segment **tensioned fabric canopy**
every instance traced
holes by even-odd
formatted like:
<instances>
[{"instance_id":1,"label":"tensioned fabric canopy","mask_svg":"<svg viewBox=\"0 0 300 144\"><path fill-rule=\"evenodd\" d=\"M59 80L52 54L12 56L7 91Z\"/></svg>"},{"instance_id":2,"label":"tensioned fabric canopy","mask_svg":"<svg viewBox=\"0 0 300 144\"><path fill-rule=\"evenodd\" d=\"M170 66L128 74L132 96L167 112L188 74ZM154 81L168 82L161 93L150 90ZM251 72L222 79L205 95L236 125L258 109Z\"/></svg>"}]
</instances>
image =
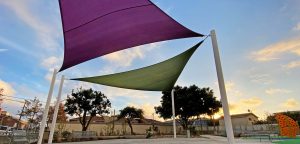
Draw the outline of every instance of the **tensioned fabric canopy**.
<instances>
[{"instance_id":1,"label":"tensioned fabric canopy","mask_svg":"<svg viewBox=\"0 0 300 144\"><path fill-rule=\"evenodd\" d=\"M62 21L64 38L64 59L63 64L60 70L61 71L78 64L103 55L124 49L140 45L161 41L181 38L194 37L200 37L204 35L192 31L177 22L166 14L150 1L148 0L59 0Z\"/></svg>"},{"instance_id":2,"label":"tensioned fabric canopy","mask_svg":"<svg viewBox=\"0 0 300 144\"><path fill-rule=\"evenodd\" d=\"M131 89L141 90L156 91L167 91L172 89L180 74L184 68L186 64L194 52L203 42L203 40L191 48L184 52L174 57L162 62L146 67L130 71L113 74L108 75L91 77L81 78L76 78L71 80L76 80L88 82L105 85L116 87Z\"/></svg>"}]
</instances>

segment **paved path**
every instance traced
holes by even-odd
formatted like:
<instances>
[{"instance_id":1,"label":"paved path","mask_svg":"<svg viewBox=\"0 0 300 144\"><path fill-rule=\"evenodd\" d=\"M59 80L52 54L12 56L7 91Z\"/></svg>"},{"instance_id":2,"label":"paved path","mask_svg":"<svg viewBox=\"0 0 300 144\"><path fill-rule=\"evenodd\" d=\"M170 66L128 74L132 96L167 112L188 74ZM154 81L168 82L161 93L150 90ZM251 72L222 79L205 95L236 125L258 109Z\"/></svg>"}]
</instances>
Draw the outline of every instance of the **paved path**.
<instances>
[{"instance_id":1,"label":"paved path","mask_svg":"<svg viewBox=\"0 0 300 144\"><path fill-rule=\"evenodd\" d=\"M149 139L117 139L109 140L91 141L79 142L63 143L66 144L227 144L227 139L223 137L205 135L201 137L203 138L189 138L191 139L183 138L176 138L178 139L169 138ZM244 141L246 140L237 139L237 144L272 144L269 142L249 141L250 140Z\"/></svg>"}]
</instances>

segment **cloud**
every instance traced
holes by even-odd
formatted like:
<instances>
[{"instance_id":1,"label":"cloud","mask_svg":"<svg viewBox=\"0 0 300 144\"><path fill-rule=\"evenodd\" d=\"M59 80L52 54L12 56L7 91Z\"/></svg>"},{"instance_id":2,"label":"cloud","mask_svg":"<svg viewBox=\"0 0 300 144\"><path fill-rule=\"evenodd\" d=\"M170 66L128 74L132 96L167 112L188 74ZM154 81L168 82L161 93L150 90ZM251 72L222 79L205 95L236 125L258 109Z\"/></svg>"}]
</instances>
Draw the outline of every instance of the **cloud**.
<instances>
[{"instance_id":1,"label":"cloud","mask_svg":"<svg viewBox=\"0 0 300 144\"><path fill-rule=\"evenodd\" d=\"M164 119L159 117L160 116L156 114L155 111L154 107L156 106L156 105L148 103L140 104L141 105L133 103L129 103L126 105L131 106L132 106L136 108L142 109L144 112L144 117L148 118L149 119L153 119L153 115L155 120L164 121Z\"/></svg>"},{"instance_id":2,"label":"cloud","mask_svg":"<svg viewBox=\"0 0 300 144\"><path fill-rule=\"evenodd\" d=\"M113 98L122 97L127 97L137 99L145 99L149 97L151 97L151 96L150 92L143 91L137 90L133 90L120 88L110 87L105 86L105 87L102 88L102 89L105 93L108 96Z\"/></svg>"},{"instance_id":3,"label":"cloud","mask_svg":"<svg viewBox=\"0 0 300 144\"><path fill-rule=\"evenodd\" d=\"M0 79L0 88L3 88L4 90L3 94L6 95L12 96L13 95L16 93L15 89L12 88L14 87L10 86L12 85Z\"/></svg>"},{"instance_id":4,"label":"cloud","mask_svg":"<svg viewBox=\"0 0 300 144\"><path fill-rule=\"evenodd\" d=\"M262 84L267 84L265 85L273 83L273 80L271 80L271 76L268 74L254 74L256 75L252 75L250 76L251 82Z\"/></svg>"},{"instance_id":5,"label":"cloud","mask_svg":"<svg viewBox=\"0 0 300 144\"><path fill-rule=\"evenodd\" d=\"M14 49L24 54L34 57L38 57L38 56L37 54L27 50L27 49L15 42L5 38L0 35L0 43L1 43L9 47L10 48Z\"/></svg>"},{"instance_id":6,"label":"cloud","mask_svg":"<svg viewBox=\"0 0 300 144\"><path fill-rule=\"evenodd\" d=\"M42 60L42 63L41 61L40 65L47 70L49 71L46 74L44 78L49 81L51 81L54 69L58 70L62 62L62 57L59 58L54 56L49 56L51 57L48 57Z\"/></svg>"},{"instance_id":7,"label":"cloud","mask_svg":"<svg viewBox=\"0 0 300 144\"><path fill-rule=\"evenodd\" d=\"M16 91L18 92L17 96L22 97L24 97L26 99L34 99L34 97L38 97L41 101L44 98L46 98L42 101L46 101L47 95L46 93L41 92L37 91L39 90L33 89L29 87L25 84L19 84L15 86Z\"/></svg>"},{"instance_id":8,"label":"cloud","mask_svg":"<svg viewBox=\"0 0 300 144\"><path fill-rule=\"evenodd\" d=\"M174 6L170 5L165 6L167 5L162 5L164 4L158 1L154 1L152 2L156 5L166 13L169 14L174 10Z\"/></svg>"},{"instance_id":9,"label":"cloud","mask_svg":"<svg viewBox=\"0 0 300 144\"><path fill-rule=\"evenodd\" d=\"M16 100L10 97L13 96L16 94L16 90L12 87L12 85L0 79L0 88L3 88L4 89L3 93L5 96L4 95L3 100L4 101L0 102L0 106L5 110L11 112L13 115L17 113L16 107L20 106L22 101L20 100Z\"/></svg>"},{"instance_id":10,"label":"cloud","mask_svg":"<svg viewBox=\"0 0 300 144\"><path fill-rule=\"evenodd\" d=\"M250 107L255 107L260 106L263 102L260 98L256 97L251 97L253 98L243 99L240 101L243 105L246 105Z\"/></svg>"},{"instance_id":11,"label":"cloud","mask_svg":"<svg viewBox=\"0 0 300 144\"><path fill-rule=\"evenodd\" d=\"M140 59L144 57L144 53L140 47L135 47L137 48L128 49L116 52L103 56L103 59L109 61L109 62L114 64L115 65L122 66L126 67L131 65L132 61L137 58L141 58Z\"/></svg>"},{"instance_id":12,"label":"cloud","mask_svg":"<svg viewBox=\"0 0 300 144\"><path fill-rule=\"evenodd\" d=\"M116 68L121 67L126 67L131 66L134 59L140 59L144 58L145 54L145 53L149 52L154 49L162 46L164 42L159 42L161 43L153 43L141 46L134 47L129 49L127 49L109 54L102 57L102 59L103 59L109 62L109 66L106 66L105 69L101 70L101 71L106 72L110 72L115 70Z\"/></svg>"},{"instance_id":13,"label":"cloud","mask_svg":"<svg viewBox=\"0 0 300 144\"><path fill-rule=\"evenodd\" d=\"M299 56L300 56L300 38L295 38L288 40L279 42L265 47L258 51L252 52L253 53L249 56L254 60L260 62L264 62L271 61L279 59L284 54L293 54Z\"/></svg>"},{"instance_id":14,"label":"cloud","mask_svg":"<svg viewBox=\"0 0 300 144\"><path fill-rule=\"evenodd\" d=\"M298 31L300 31L300 22L298 23L297 24L293 29L293 30Z\"/></svg>"},{"instance_id":15,"label":"cloud","mask_svg":"<svg viewBox=\"0 0 300 144\"><path fill-rule=\"evenodd\" d=\"M299 102L297 101L295 100L297 99L292 98L288 99L283 103L280 105L285 108L291 108L289 109L294 108L298 108L299 106Z\"/></svg>"},{"instance_id":16,"label":"cloud","mask_svg":"<svg viewBox=\"0 0 300 144\"><path fill-rule=\"evenodd\" d=\"M237 104L233 103L229 103L229 106L230 112L234 112L239 110L239 106Z\"/></svg>"},{"instance_id":17,"label":"cloud","mask_svg":"<svg viewBox=\"0 0 300 144\"><path fill-rule=\"evenodd\" d=\"M283 68L288 69L292 69L300 67L300 61L292 61L287 64L283 66Z\"/></svg>"},{"instance_id":18,"label":"cloud","mask_svg":"<svg viewBox=\"0 0 300 144\"><path fill-rule=\"evenodd\" d=\"M19 100L13 101L9 100L5 100L3 104L2 105L3 110L7 111L7 113L8 111L10 115L15 116L19 116L17 115L19 112L19 110L20 112L24 103L24 101Z\"/></svg>"},{"instance_id":19,"label":"cloud","mask_svg":"<svg viewBox=\"0 0 300 144\"><path fill-rule=\"evenodd\" d=\"M61 59L54 56L51 56L47 58L42 61L41 65L46 68L49 69L58 68L60 63L61 63Z\"/></svg>"},{"instance_id":20,"label":"cloud","mask_svg":"<svg viewBox=\"0 0 300 144\"><path fill-rule=\"evenodd\" d=\"M234 96L242 96L243 95L241 91L237 90L236 85L233 81L227 81L225 84L227 93L229 94L227 95Z\"/></svg>"},{"instance_id":21,"label":"cloud","mask_svg":"<svg viewBox=\"0 0 300 144\"><path fill-rule=\"evenodd\" d=\"M238 97L243 95L243 93L239 90L238 89L236 86L236 83L232 81L226 81L225 84L226 92L229 97ZM219 91L218 82L215 82L214 84L216 87L216 91Z\"/></svg>"},{"instance_id":22,"label":"cloud","mask_svg":"<svg viewBox=\"0 0 300 144\"><path fill-rule=\"evenodd\" d=\"M247 112L247 108L242 106L240 105L242 104L236 103L229 103L229 106L230 114L238 114ZM225 115L223 113L223 109L221 108L219 112L218 112L216 116L219 117L217 116L221 116Z\"/></svg>"},{"instance_id":23,"label":"cloud","mask_svg":"<svg viewBox=\"0 0 300 144\"><path fill-rule=\"evenodd\" d=\"M9 8L15 13L17 17L36 32L38 40L42 46L43 47L49 49L54 49L59 48L59 44L58 44L57 40L59 37L59 28L57 25L55 28L55 24L47 24L42 21L38 18L37 14L32 12L29 7L30 6L30 2L26 1L13 0L10 0L6 1L0 1L0 6L1 4Z\"/></svg>"},{"instance_id":24,"label":"cloud","mask_svg":"<svg viewBox=\"0 0 300 144\"><path fill-rule=\"evenodd\" d=\"M8 50L9 49L0 49L0 52L4 52Z\"/></svg>"},{"instance_id":25,"label":"cloud","mask_svg":"<svg viewBox=\"0 0 300 144\"><path fill-rule=\"evenodd\" d=\"M257 106L258 108L263 102L260 98L256 97L250 97L252 98L245 99L241 99L237 102L233 102L229 103L229 109L231 114L236 114L247 113L250 108L251 111L255 111L257 110ZM223 111L224 110L220 109L219 115L222 115Z\"/></svg>"},{"instance_id":26,"label":"cloud","mask_svg":"<svg viewBox=\"0 0 300 144\"><path fill-rule=\"evenodd\" d=\"M274 88L270 88L270 89L265 90L265 93L269 95L283 94L287 94L292 92L291 91L286 89L282 89L276 88L278 89Z\"/></svg>"}]
</instances>

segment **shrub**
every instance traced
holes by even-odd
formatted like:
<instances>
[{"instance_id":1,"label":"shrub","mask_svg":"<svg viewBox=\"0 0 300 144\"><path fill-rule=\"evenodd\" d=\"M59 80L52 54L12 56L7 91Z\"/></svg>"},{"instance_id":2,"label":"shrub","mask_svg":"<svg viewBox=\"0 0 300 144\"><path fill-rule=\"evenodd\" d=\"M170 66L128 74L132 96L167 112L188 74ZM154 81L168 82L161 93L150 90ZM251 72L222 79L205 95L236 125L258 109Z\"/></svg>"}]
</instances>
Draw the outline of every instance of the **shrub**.
<instances>
[{"instance_id":1,"label":"shrub","mask_svg":"<svg viewBox=\"0 0 300 144\"><path fill-rule=\"evenodd\" d=\"M71 135L71 132L67 131L63 131L62 133L62 137L66 139Z\"/></svg>"}]
</instances>

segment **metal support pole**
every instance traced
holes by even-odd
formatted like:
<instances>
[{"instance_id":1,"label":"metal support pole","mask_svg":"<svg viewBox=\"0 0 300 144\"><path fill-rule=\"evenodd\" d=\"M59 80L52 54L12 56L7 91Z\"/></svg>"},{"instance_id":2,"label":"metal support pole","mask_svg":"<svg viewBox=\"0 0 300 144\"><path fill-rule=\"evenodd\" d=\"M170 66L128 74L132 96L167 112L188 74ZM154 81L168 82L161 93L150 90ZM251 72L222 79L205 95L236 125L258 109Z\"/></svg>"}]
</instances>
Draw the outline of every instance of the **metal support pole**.
<instances>
[{"instance_id":1,"label":"metal support pole","mask_svg":"<svg viewBox=\"0 0 300 144\"><path fill-rule=\"evenodd\" d=\"M215 30L211 30L210 35L211 35L212 43L214 54L216 69L218 78L218 82L220 91L222 105L223 109L225 125L226 129L227 139L229 144L233 144L235 143L231 120L228 103L227 97L224 80L223 75L220 58L216 35Z\"/></svg>"},{"instance_id":2,"label":"metal support pole","mask_svg":"<svg viewBox=\"0 0 300 144\"><path fill-rule=\"evenodd\" d=\"M64 79L64 75L62 75L60 84L58 94L56 103L54 113L53 115L52 122L50 130L49 138L48 140L48 144L52 144L53 137L55 129L57 117L59 108L59 105L61 100L61 96L63 85Z\"/></svg>"},{"instance_id":3,"label":"metal support pole","mask_svg":"<svg viewBox=\"0 0 300 144\"><path fill-rule=\"evenodd\" d=\"M47 118L50 104L52 96L54 86L56 78L57 71L55 68L54 70L51 82L49 91L47 100L44 111L40 127L39 133L38 142L37 144L41 144L42 142L43 137L46 123Z\"/></svg>"},{"instance_id":4,"label":"metal support pole","mask_svg":"<svg viewBox=\"0 0 300 144\"><path fill-rule=\"evenodd\" d=\"M171 92L172 106L172 111L173 117L172 115L173 121L173 130L174 138L176 138L176 126L175 115L175 111L174 96L174 90L173 88Z\"/></svg>"}]
</instances>

